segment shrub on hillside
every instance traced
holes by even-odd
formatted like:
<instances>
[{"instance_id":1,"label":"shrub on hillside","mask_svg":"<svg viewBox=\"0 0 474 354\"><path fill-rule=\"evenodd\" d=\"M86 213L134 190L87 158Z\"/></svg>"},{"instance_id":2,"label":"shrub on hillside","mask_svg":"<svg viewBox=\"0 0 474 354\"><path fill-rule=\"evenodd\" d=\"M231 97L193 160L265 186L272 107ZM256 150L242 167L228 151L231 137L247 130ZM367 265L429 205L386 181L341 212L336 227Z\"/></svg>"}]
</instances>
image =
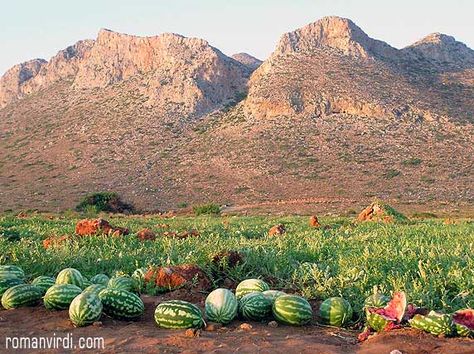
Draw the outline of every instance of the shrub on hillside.
<instances>
[{"instance_id":1,"label":"shrub on hillside","mask_svg":"<svg viewBox=\"0 0 474 354\"><path fill-rule=\"evenodd\" d=\"M193 210L196 216L203 215L219 215L220 213L220 206L214 203L208 203L210 204L205 204L193 206Z\"/></svg>"},{"instance_id":2,"label":"shrub on hillside","mask_svg":"<svg viewBox=\"0 0 474 354\"><path fill-rule=\"evenodd\" d=\"M129 213L134 211L133 205L123 202L117 193L111 192L96 192L88 195L84 197L76 207L76 210L82 212L89 212L93 209L97 212L105 211L103 212L122 213Z\"/></svg>"}]
</instances>

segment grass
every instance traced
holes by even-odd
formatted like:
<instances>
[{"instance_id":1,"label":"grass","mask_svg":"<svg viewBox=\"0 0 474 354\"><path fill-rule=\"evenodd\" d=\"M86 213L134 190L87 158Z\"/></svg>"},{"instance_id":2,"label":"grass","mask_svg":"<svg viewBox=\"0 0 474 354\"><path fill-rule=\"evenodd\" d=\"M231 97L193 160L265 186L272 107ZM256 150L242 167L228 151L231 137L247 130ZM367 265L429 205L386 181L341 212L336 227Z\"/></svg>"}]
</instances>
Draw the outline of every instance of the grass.
<instances>
[{"instance_id":1,"label":"grass","mask_svg":"<svg viewBox=\"0 0 474 354\"><path fill-rule=\"evenodd\" d=\"M21 266L31 278L40 275L54 275L65 267L75 267L88 277L100 272L112 275L117 271L132 273L136 268L157 265L196 263L211 274L210 261L215 254L223 250L237 250L245 255L245 262L234 269L229 269L227 276L236 281L251 277L259 277L267 280L275 288L299 293L310 298L323 299L332 296L342 296L349 300L356 311L360 311L364 298L371 294L374 286L386 293L396 290L406 290L409 301L433 309L448 311L474 306L474 222L466 221L451 225L444 225L441 220L421 220L400 224L354 224L350 218L322 218L323 225L328 225L327 229L309 229L306 217L226 217L227 222L223 223L224 217L182 217L166 220L172 230L179 231L195 229L202 233L200 237L184 239L159 238L155 241L139 242L133 234L145 226L153 229L164 220L159 218L127 217L108 218L113 225L129 227L133 233L121 239L98 236L78 239L45 251L41 241L51 235L72 234L78 218L76 214L70 213L66 216L52 220L38 215L25 219L6 214L0 217L0 264L15 264ZM287 232L283 237L267 237L267 229L277 223L286 224ZM213 279L217 287L220 279Z\"/></svg>"}]
</instances>

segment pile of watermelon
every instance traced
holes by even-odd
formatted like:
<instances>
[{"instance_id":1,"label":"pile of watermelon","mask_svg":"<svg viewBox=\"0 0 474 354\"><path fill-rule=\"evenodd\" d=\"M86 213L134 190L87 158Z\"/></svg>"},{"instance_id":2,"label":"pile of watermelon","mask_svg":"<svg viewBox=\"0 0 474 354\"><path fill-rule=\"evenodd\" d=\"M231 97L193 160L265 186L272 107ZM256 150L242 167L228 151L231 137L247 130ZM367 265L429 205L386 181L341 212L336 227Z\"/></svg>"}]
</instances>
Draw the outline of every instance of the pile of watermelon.
<instances>
[{"instance_id":1,"label":"pile of watermelon","mask_svg":"<svg viewBox=\"0 0 474 354\"><path fill-rule=\"evenodd\" d=\"M136 282L130 277L123 275L116 276L111 278L104 274L97 274L89 280L76 269L72 268L67 268L60 271L55 278L47 276L40 276L34 279L28 284L25 280L25 274L21 268L11 265L2 265L0 269L0 295L3 308L8 309L37 305L42 301L47 310L68 310L71 322L76 326L86 326L99 320L103 314L116 319L123 319L128 320L140 317L144 312L144 303L136 292Z\"/></svg>"}]
</instances>

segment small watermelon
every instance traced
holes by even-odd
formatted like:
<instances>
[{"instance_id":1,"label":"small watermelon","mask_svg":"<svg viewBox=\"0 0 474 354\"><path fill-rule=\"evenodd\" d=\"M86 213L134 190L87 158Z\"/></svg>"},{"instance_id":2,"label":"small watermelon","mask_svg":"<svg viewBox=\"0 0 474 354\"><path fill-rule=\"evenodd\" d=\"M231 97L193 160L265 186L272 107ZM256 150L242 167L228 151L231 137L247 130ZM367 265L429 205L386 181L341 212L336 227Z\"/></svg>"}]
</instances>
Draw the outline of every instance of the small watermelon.
<instances>
[{"instance_id":1,"label":"small watermelon","mask_svg":"<svg viewBox=\"0 0 474 354\"><path fill-rule=\"evenodd\" d=\"M452 316L453 321L455 325L457 334L460 336L467 337L467 336L474 337L474 309L462 309L464 310L459 310L455 312Z\"/></svg>"},{"instance_id":2,"label":"small watermelon","mask_svg":"<svg viewBox=\"0 0 474 354\"><path fill-rule=\"evenodd\" d=\"M91 324L100 319L102 314L103 306L101 301L96 293L90 292L84 292L74 298L69 307L69 317L71 321L75 326L80 327L85 326Z\"/></svg>"},{"instance_id":3,"label":"small watermelon","mask_svg":"<svg viewBox=\"0 0 474 354\"><path fill-rule=\"evenodd\" d=\"M101 284L105 286L107 286L108 283L110 279L107 275L100 273L101 274L97 274L90 279L93 284Z\"/></svg>"},{"instance_id":4,"label":"small watermelon","mask_svg":"<svg viewBox=\"0 0 474 354\"><path fill-rule=\"evenodd\" d=\"M238 310L238 301L234 294L228 289L219 288L211 292L207 297L205 301L205 309L206 317L209 321L214 322L225 324L229 323L236 317Z\"/></svg>"},{"instance_id":5,"label":"small watermelon","mask_svg":"<svg viewBox=\"0 0 474 354\"><path fill-rule=\"evenodd\" d=\"M83 282L82 289L86 289L88 286L92 285L92 282L90 280L85 277L83 277Z\"/></svg>"},{"instance_id":6,"label":"small watermelon","mask_svg":"<svg viewBox=\"0 0 474 354\"><path fill-rule=\"evenodd\" d=\"M48 289L52 286L55 285L55 278L46 276L38 276L33 280L31 284L36 286L42 289L43 290L43 294L45 294Z\"/></svg>"},{"instance_id":7,"label":"small watermelon","mask_svg":"<svg viewBox=\"0 0 474 354\"><path fill-rule=\"evenodd\" d=\"M235 292L237 299L241 298L245 295L254 292L262 292L268 290L269 290L269 285L265 282L263 280L257 279L246 279L238 284L236 288L236 292Z\"/></svg>"},{"instance_id":8,"label":"small watermelon","mask_svg":"<svg viewBox=\"0 0 474 354\"><path fill-rule=\"evenodd\" d=\"M125 290L114 288L107 288L99 292L99 297L103 305L103 309L104 313L111 317L118 319L126 319L124 320L139 318L144 312L144 304L140 297L133 293Z\"/></svg>"},{"instance_id":9,"label":"small watermelon","mask_svg":"<svg viewBox=\"0 0 474 354\"><path fill-rule=\"evenodd\" d=\"M308 301L304 298L299 296L293 295L279 295L275 300L272 308L273 314L276 320L282 323L292 325L296 325L300 326L305 324L311 321L313 315L312 308Z\"/></svg>"},{"instance_id":10,"label":"small watermelon","mask_svg":"<svg viewBox=\"0 0 474 354\"><path fill-rule=\"evenodd\" d=\"M2 306L6 309L16 308L26 306L31 306L35 305L40 301L43 294L41 289L33 285L29 284L21 284L8 288L3 294L1 300Z\"/></svg>"},{"instance_id":11,"label":"small watermelon","mask_svg":"<svg viewBox=\"0 0 474 354\"><path fill-rule=\"evenodd\" d=\"M101 284L91 284L91 285L84 289L83 292L83 293L90 292L94 293L98 295L102 290L106 289L106 286L105 286Z\"/></svg>"},{"instance_id":12,"label":"small watermelon","mask_svg":"<svg viewBox=\"0 0 474 354\"><path fill-rule=\"evenodd\" d=\"M117 276L111 278L108 283L107 286L109 288L124 290L131 292L135 292L136 288L135 280L128 276Z\"/></svg>"},{"instance_id":13,"label":"small watermelon","mask_svg":"<svg viewBox=\"0 0 474 354\"><path fill-rule=\"evenodd\" d=\"M418 314L411 319L409 321L411 327L425 331L437 336L442 334L447 336L452 335L455 330L455 324L453 323L452 316L448 314L443 314L435 311L431 311L425 316Z\"/></svg>"},{"instance_id":14,"label":"small watermelon","mask_svg":"<svg viewBox=\"0 0 474 354\"><path fill-rule=\"evenodd\" d=\"M205 322L200 309L195 305L186 301L176 300L172 300L170 301L162 302L156 307L154 315L155 321L157 325L163 328L172 329L201 328L205 326Z\"/></svg>"},{"instance_id":15,"label":"small watermelon","mask_svg":"<svg viewBox=\"0 0 474 354\"><path fill-rule=\"evenodd\" d=\"M320 312L320 316L324 322L330 325L334 326L341 327L350 321L353 315L353 311L351 306L348 301L340 297L333 297L327 299L321 303L319 311Z\"/></svg>"},{"instance_id":16,"label":"small watermelon","mask_svg":"<svg viewBox=\"0 0 474 354\"><path fill-rule=\"evenodd\" d=\"M265 290L267 291L263 291L262 294L269 299L272 303L273 304L276 299L277 298L283 295L285 295L287 294L282 291L276 290Z\"/></svg>"},{"instance_id":17,"label":"small watermelon","mask_svg":"<svg viewBox=\"0 0 474 354\"><path fill-rule=\"evenodd\" d=\"M368 297L367 297L364 303L364 308L382 308L386 306L389 302L390 301L390 297L380 293L375 293Z\"/></svg>"},{"instance_id":18,"label":"small watermelon","mask_svg":"<svg viewBox=\"0 0 474 354\"><path fill-rule=\"evenodd\" d=\"M25 274L23 270L19 267L14 265L0 265L0 279L11 278L16 278L23 279L25 278Z\"/></svg>"},{"instance_id":19,"label":"small watermelon","mask_svg":"<svg viewBox=\"0 0 474 354\"><path fill-rule=\"evenodd\" d=\"M71 284L55 284L47 290L44 296L44 304L47 309L52 310L62 310L67 309L74 298L82 292L82 289L75 285Z\"/></svg>"},{"instance_id":20,"label":"small watermelon","mask_svg":"<svg viewBox=\"0 0 474 354\"><path fill-rule=\"evenodd\" d=\"M82 289L83 285L83 277L79 271L73 268L68 268L61 270L57 276L56 280L56 284L70 284L75 285Z\"/></svg>"},{"instance_id":21,"label":"small watermelon","mask_svg":"<svg viewBox=\"0 0 474 354\"><path fill-rule=\"evenodd\" d=\"M3 295L6 290L14 286L25 283L24 282L23 279L22 279L14 277L12 278L4 278L0 279L0 297Z\"/></svg>"},{"instance_id":22,"label":"small watermelon","mask_svg":"<svg viewBox=\"0 0 474 354\"><path fill-rule=\"evenodd\" d=\"M245 319L250 320L260 321L266 318L271 314L272 308L272 302L260 292L254 292L244 295L239 301L239 312L241 316Z\"/></svg>"}]
</instances>

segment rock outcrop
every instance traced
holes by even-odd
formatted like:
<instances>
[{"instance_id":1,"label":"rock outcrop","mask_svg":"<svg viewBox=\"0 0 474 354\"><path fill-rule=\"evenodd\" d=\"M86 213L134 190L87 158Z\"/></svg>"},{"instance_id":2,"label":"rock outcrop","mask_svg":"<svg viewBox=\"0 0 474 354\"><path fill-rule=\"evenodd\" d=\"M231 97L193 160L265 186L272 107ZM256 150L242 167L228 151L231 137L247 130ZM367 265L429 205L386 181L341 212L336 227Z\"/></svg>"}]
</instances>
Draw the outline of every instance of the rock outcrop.
<instances>
[{"instance_id":1,"label":"rock outcrop","mask_svg":"<svg viewBox=\"0 0 474 354\"><path fill-rule=\"evenodd\" d=\"M254 57L247 53L237 53L233 55L232 54L232 58L237 61L249 68L253 71L257 69L262 63L262 61Z\"/></svg>"}]
</instances>

